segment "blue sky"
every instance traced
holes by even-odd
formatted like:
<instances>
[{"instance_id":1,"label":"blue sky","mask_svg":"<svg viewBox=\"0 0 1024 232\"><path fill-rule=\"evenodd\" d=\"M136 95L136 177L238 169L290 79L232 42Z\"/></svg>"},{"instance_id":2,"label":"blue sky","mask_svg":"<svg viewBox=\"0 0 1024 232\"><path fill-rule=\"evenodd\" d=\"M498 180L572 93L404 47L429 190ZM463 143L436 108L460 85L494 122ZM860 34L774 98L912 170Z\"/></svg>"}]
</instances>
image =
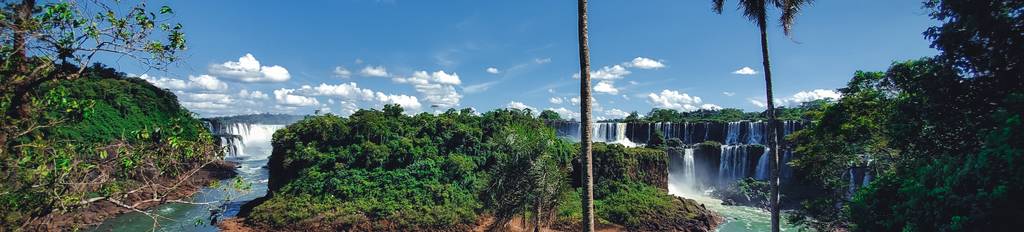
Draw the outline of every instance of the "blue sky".
<instances>
[{"instance_id":1,"label":"blue sky","mask_svg":"<svg viewBox=\"0 0 1024 232\"><path fill-rule=\"evenodd\" d=\"M205 116L264 112L306 114L319 110L345 115L357 108L378 108L386 103L402 103L410 112L433 112L438 109L472 107L480 111L506 107L529 107L540 110L551 108L570 115L580 108L573 102L579 92L577 49L575 1L486 1L340 0L283 4L277 1L186 1L150 2L150 6L169 5L177 12L175 19L184 24L189 47L183 60L165 72L150 70L130 61L110 59L103 61L127 73L142 75L152 82L176 92L186 107ZM647 1L606 0L590 2L590 37L592 68L603 79L595 80L596 118L617 118L628 111L646 112L655 107L687 110L712 107L741 108L748 111L763 110L756 102L765 102L758 29L739 14L732 0L722 15L711 12L710 1L651 0ZM792 104L811 99L835 96L833 90L842 87L856 70L884 70L891 62L935 55L921 32L934 23L918 1L867 0L863 1L817 1L798 18L792 39L782 35L780 27L772 26L769 36L777 103Z\"/></svg>"}]
</instances>

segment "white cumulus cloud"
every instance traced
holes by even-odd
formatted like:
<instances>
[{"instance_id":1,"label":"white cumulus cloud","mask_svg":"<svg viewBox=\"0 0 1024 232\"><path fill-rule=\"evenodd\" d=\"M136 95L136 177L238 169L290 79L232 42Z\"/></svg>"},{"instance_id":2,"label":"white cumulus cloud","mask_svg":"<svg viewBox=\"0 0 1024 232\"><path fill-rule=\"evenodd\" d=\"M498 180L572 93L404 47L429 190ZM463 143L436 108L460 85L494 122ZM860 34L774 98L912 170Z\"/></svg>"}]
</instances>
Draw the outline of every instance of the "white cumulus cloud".
<instances>
[{"instance_id":1,"label":"white cumulus cloud","mask_svg":"<svg viewBox=\"0 0 1024 232\"><path fill-rule=\"evenodd\" d=\"M275 99L278 103L282 105L295 107L310 106L315 106L320 104L316 98L292 94L296 91L293 89L286 89L282 88L273 91Z\"/></svg>"},{"instance_id":2,"label":"white cumulus cloud","mask_svg":"<svg viewBox=\"0 0 1024 232\"><path fill-rule=\"evenodd\" d=\"M765 102L754 99L748 99L749 102L755 106L761 108L766 108L767 106L767 104Z\"/></svg>"},{"instance_id":3,"label":"white cumulus cloud","mask_svg":"<svg viewBox=\"0 0 1024 232\"><path fill-rule=\"evenodd\" d=\"M498 68L492 67L485 68L487 73L496 74L500 73L500 70L496 69Z\"/></svg>"},{"instance_id":4,"label":"white cumulus cloud","mask_svg":"<svg viewBox=\"0 0 1024 232\"><path fill-rule=\"evenodd\" d=\"M534 109L534 108L525 104L521 102L515 101L510 101L507 105L506 103L506 108L517 109L522 109L520 110L527 109Z\"/></svg>"},{"instance_id":5,"label":"white cumulus cloud","mask_svg":"<svg viewBox=\"0 0 1024 232\"><path fill-rule=\"evenodd\" d=\"M460 100L463 96L457 92L455 87L461 85L460 77L454 72L450 74L440 70L432 73L421 71L414 72L410 77L396 77L391 79L395 82L412 85L423 97L426 102L430 103L432 108L451 108L459 105Z\"/></svg>"},{"instance_id":6,"label":"white cumulus cloud","mask_svg":"<svg viewBox=\"0 0 1024 232\"><path fill-rule=\"evenodd\" d=\"M600 69L596 71L591 71L591 78L595 80L610 80L621 79L628 75L632 73L624 67L620 65L614 65L612 66L605 66ZM579 79L581 74L577 73L573 75L573 79Z\"/></svg>"},{"instance_id":7,"label":"white cumulus cloud","mask_svg":"<svg viewBox=\"0 0 1024 232\"><path fill-rule=\"evenodd\" d=\"M608 110L607 110L603 113L607 116L613 118L623 118L627 117L630 113L619 109L613 108Z\"/></svg>"},{"instance_id":8,"label":"white cumulus cloud","mask_svg":"<svg viewBox=\"0 0 1024 232\"><path fill-rule=\"evenodd\" d=\"M387 71L387 69L383 66L365 66L360 72L362 75L372 77L387 77L390 75Z\"/></svg>"},{"instance_id":9,"label":"white cumulus cloud","mask_svg":"<svg viewBox=\"0 0 1024 232\"><path fill-rule=\"evenodd\" d=\"M223 76L228 80L244 82L283 82L290 79L290 75L287 69L281 66L276 65L270 66L262 66L258 60L251 54L248 53L239 58L237 62L233 61L228 61L224 63L211 65L208 71L213 74Z\"/></svg>"},{"instance_id":10,"label":"white cumulus cloud","mask_svg":"<svg viewBox=\"0 0 1024 232\"><path fill-rule=\"evenodd\" d=\"M547 110L551 110L559 114L560 117L564 119L574 119L579 120L581 116L581 114L572 110L568 109L564 107L561 107L557 108L547 108Z\"/></svg>"},{"instance_id":11,"label":"white cumulus cloud","mask_svg":"<svg viewBox=\"0 0 1024 232\"><path fill-rule=\"evenodd\" d=\"M217 92L227 90L228 87L226 83L213 76L207 75L201 75L199 76L189 76L189 80L188 85L190 88L208 91L213 91Z\"/></svg>"},{"instance_id":12,"label":"white cumulus cloud","mask_svg":"<svg viewBox=\"0 0 1024 232\"><path fill-rule=\"evenodd\" d=\"M732 72L733 74L744 75L756 75L758 72L752 68L750 67L746 67L746 66Z\"/></svg>"},{"instance_id":13,"label":"white cumulus cloud","mask_svg":"<svg viewBox=\"0 0 1024 232\"><path fill-rule=\"evenodd\" d=\"M663 68L666 66L660 61L644 57L635 57L631 62L627 63L631 67L633 67L641 69L658 69Z\"/></svg>"},{"instance_id":14,"label":"white cumulus cloud","mask_svg":"<svg viewBox=\"0 0 1024 232\"><path fill-rule=\"evenodd\" d=\"M700 109L704 106L700 97L688 95L687 93L683 93L673 90L664 90L659 93L648 93L648 99L649 103L658 108L674 109L682 111L694 111Z\"/></svg>"},{"instance_id":15,"label":"white cumulus cloud","mask_svg":"<svg viewBox=\"0 0 1024 232\"><path fill-rule=\"evenodd\" d=\"M564 98L560 97L551 97L549 100L550 103L553 104L561 104L565 102L566 100Z\"/></svg>"},{"instance_id":16,"label":"white cumulus cloud","mask_svg":"<svg viewBox=\"0 0 1024 232\"><path fill-rule=\"evenodd\" d=\"M226 83L213 76L208 75L194 76L189 76L187 81L179 79L163 77L154 77L146 74L142 74L137 77L147 81L156 86L162 88L174 90L191 90L203 92L221 92L227 90L228 86Z\"/></svg>"},{"instance_id":17,"label":"white cumulus cloud","mask_svg":"<svg viewBox=\"0 0 1024 232\"><path fill-rule=\"evenodd\" d=\"M338 77L344 78L348 78L351 77L351 71L350 71L344 67L340 66L338 66L333 70L333 74Z\"/></svg>"},{"instance_id":18,"label":"white cumulus cloud","mask_svg":"<svg viewBox=\"0 0 1024 232\"><path fill-rule=\"evenodd\" d=\"M595 85L593 89L595 92L600 93L610 94L615 95L613 94L618 94L619 90L615 87L614 88L614 83L611 81L606 80L602 80Z\"/></svg>"},{"instance_id":19,"label":"white cumulus cloud","mask_svg":"<svg viewBox=\"0 0 1024 232\"><path fill-rule=\"evenodd\" d=\"M723 107L713 104L702 104L701 107L701 109L708 110L721 110L722 108Z\"/></svg>"},{"instance_id":20,"label":"white cumulus cloud","mask_svg":"<svg viewBox=\"0 0 1024 232\"><path fill-rule=\"evenodd\" d=\"M336 97L343 100L343 102L367 102L378 105L389 104L398 104L407 110L413 111L418 110L423 107L416 96L389 94L371 90L372 89L361 88L353 81L352 82L334 85L323 83L317 86L313 86L305 85L295 91L296 95L309 96L321 96Z\"/></svg>"},{"instance_id":21,"label":"white cumulus cloud","mask_svg":"<svg viewBox=\"0 0 1024 232\"><path fill-rule=\"evenodd\" d=\"M247 99L268 99L269 97L268 95L260 91L249 91L245 89L243 89L237 94L240 98Z\"/></svg>"},{"instance_id":22,"label":"white cumulus cloud","mask_svg":"<svg viewBox=\"0 0 1024 232\"><path fill-rule=\"evenodd\" d=\"M808 91L803 91L796 93L789 99L795 102L807 102L816 100L827 99L837 100L841 98L841 93L833 90L819 89Z\"/></svg>"},{"instance_id":23,"label":"white cumulus cloud","mask_svg":"<svg viewBox=\"0 0 1024 232\"><path fill-rule=\"evenodd\" d=\"M736 93L735 92L731 92L725 91L727 92L722 92L723 95L728 96L735 96Z\"/></svg>"}]
</instances>

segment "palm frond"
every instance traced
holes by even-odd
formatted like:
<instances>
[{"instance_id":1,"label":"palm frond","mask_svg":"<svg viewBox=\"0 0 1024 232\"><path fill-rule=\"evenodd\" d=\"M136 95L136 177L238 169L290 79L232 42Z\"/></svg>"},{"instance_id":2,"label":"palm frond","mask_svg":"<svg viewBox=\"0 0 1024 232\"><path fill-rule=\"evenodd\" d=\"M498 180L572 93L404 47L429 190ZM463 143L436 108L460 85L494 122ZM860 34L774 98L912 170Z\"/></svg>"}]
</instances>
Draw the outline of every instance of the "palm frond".
<instances>
[{"instance_id":1,"label":"palm frond","mask_svg":"<svg viewBox=\"0 0 1024 232\"><path fill-rule=\"evenodd\" d=\"M712 0L713 5L713 9L716 13L721 14L723 10L724 2L724 0Z\"/></svg>"},{"instance_id":2,"label":"palm frond","mask_svg":"<svg viewBox=\"0 0 1024 232\"><path fill-rule=\"evenodd\" d=\"M749 20L755 23L760 27L765 27L766 17L767 4L766 0L739 0L739 8L743 11L743 15Z\"/></svg>"},{"instance_id":3,"label":"palm frond","mask_svg":"<svg viewBox=\"0 0 1024 232\"><path fill-rule=\"evenodd\" d=\"M775 0L777 1L781 1L780 9L782 13L780 19L780 25L783 29L785 35L790 36L795 19L795 18L805 6L810 6L813 2L813 0Z\"/></svg>"}]
</instances>

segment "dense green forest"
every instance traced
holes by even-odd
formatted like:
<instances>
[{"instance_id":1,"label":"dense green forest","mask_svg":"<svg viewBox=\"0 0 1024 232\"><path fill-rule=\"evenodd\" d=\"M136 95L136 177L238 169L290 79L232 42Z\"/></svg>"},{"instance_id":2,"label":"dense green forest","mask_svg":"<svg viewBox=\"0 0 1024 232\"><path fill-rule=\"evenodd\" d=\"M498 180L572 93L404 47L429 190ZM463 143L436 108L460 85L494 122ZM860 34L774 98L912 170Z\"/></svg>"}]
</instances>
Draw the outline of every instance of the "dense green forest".
<instances>
[{"instance_id":1,"label":"dense green forest","mask_svg":"<svg viewBox=\"0 0 1024 232\"><path fill-rule=\"evenodd\" d=\"M20 227L28 220L52 214L70 213L98 201L112 200L129 203L126 193L155 182L173 183L177 176L196 169L206 163L219 160L220 152L210 134L192 114L181 106L173 93L156 87L141 79L128 77L112 69L97 65L87 69L83 77L73 80L46 83L34 93L44 98L40 122L60 122L15 139L12 147L20 156L4 156L2 165L7 174L5 184L0 187L0 208L3 212L4 228Z\"/></svg>"},{"instance_id":2,"label":"dense green forest","mask_svg":"<svg viewBox=\"0 0 1024 232\"><path fill-rule=\"evenodd\" d=\"M338 229L463 228L484 217L493 217L501 223L518 217L536 219L544 226L577 224L582 216L578 190L580 174L574 169L579 146L556 137L553 131L528 111L509 109L494 110L478 116L469 109L459 111L453 110L437 115L423 113L408 117L398 105L388 105L382 110L361 110L347 118L330 115L309 117L274 133L274 151L269 162L271 175L268 199L254 207L249 218L257 225L295 228L317 223ZM696 225L712 216L694 202L670 196L664 190L668 155L662 150L599 144L595 146L598 214L603 221L637 229L673 228L679 225Z\"/></svg>"},{"instance_id":3,"label":"dense green forest","mask_svg":"<svg viewBox=\"0 0 1024 232\"><path fill-rule=\"evenodd\" d=\"M142 210L149 206L190 196L204 182L193 180L207 165L220 160L221 153L210 134L189 111L181 106L173 93L101 65L92 65L97 54L117 54L158 69L178 58L176 53L186 48L182 26L169 19L173 12L169 7L150 8L143 4L100 3L85 6L65 1L40 3L25 1L3 1L0 10L0 151L0 231L30 230L35 231L77 230L117 213ZM126 5L129 10L118 10Z\"/></svg>"},{"instance_id":4,"label":"dense green forest","mask_svg":"<svg viewBox=\"0 0 1024 232\"><path fill-rule=\"evenodd\" d=\"M1022 120L1024 116L1024 46L1019 45L1024 39L1024 4L1020 1L926 1L924 5L941 24L928 29L924 34L941 53L937 56L894 63L886 72L857 72L842 91L843 99L808 113L814 124L792 136L801 157L793 161L793 165L814 183L826 190L822 195L806 201L791 219L821 230L844 228L860 231L1012 231L1024 227L1024 203L1019 199L1024 193L1024 142ZM851 165L868 167L875 176L869 185L851 194L843 174Z\"/></svg>"}]
</instances>

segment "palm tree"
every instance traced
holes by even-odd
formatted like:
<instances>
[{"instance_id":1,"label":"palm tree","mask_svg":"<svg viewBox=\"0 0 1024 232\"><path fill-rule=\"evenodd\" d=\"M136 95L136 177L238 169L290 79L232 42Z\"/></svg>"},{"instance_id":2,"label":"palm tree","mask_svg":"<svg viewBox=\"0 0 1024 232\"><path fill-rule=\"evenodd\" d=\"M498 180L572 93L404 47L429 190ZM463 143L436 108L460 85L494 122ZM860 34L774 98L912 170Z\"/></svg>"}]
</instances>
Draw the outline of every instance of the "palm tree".
<instances>
[{"instance_id":1,"label":"palm tree","mask_svg":"<svg viewBox=\"0 0 1024 232\"><path fill-rule=\"evenodd\" d=\"M581 107L581 162L584 170L581 172L583 176L583 186L584 190L582 194L583 218L582 226L584 232L593 232L595 227L594 222L593 187L592 152L591 143L592 124L591 119L590 70L589 50L587 42L587 21L586 0L578 0L578 29L581 83L580 89Z\"/></svg>"},{"instance_id":2,"label":"palm tree","mask_svg":"<svg viewBox=\"0 0 1024 232\"><path fill-rule=\"evenodd\" d=\"M780 24L784 28L784 33L789 37L795 17L803 7L811 4L812 0L739 0L739 7L746 18L756 23L760 30L760 37L766 91L767 107L767 112L769 123L768 132L769 136L768 143L772 155L770 165L771 172L770 179L771 197L770 204L772 231L776 232L780 230L779 224L780 220L780 193L779 189L780 181L780 151L778 143L783 140L782 134L778 132L778 122L776 118L773 100L771 73L767 36L767 11L769 7L776 7L781 11ZM721 14L723 9L724 0L712 0L714 12Z\"/></svg>"}]
</instances>

